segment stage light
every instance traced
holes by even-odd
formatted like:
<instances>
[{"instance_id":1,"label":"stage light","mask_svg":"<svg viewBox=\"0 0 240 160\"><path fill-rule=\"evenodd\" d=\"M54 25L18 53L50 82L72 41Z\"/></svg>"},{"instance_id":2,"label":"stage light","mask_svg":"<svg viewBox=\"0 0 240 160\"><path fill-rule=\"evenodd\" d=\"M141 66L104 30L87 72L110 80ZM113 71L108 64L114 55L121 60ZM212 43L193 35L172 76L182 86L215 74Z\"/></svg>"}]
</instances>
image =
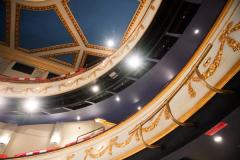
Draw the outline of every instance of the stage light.
<instances>
[{"instance_id":1,"label":"stage light","mask_svg":"<svg viewBox=\"0 0 240 160\"><path fill-rule=\"evenodd\" d=\"M95 85L93 86L92 87L92 91L95 93L99 91L100 90L99 86Z\"/></svg>"},{"instance_id":2,"label":"stage light","mask_svg":"<svg viewBox=\"0 0 240 160\"><path fill-rule=\"evenodd\" d=\"M30 98L26 100L25 99L24 107L25 111L29 113L31 113L36 112L39 108L39 101L35 98Z\"/></svg>"},{"instance_id":3,"label":"stage light","mask_svg":"<svg viewBox=\"0 0 240 160\"><path fill-rule=\"evenodd\" d=\"M220 136L214 136L214 141L217 143L221 143L223 140L224 139Z\"/></svg>"},{"instance_id":4,"label":"stage light","mask_svg":"<svg viewBox=\"0 0 240 160\"><path fill-rule=\"evenodd\" d=\"M200 32L200 30L199 29L195 29L194 32L194 34L199 34Z\"/></svg>"},{"instance_id":5,"label":"stage light","mask_svg":"<svg viewBox=\"0 0 240 160\"><path fill-rule=\"evenodd\" d=\"M137 109L140 110L143 108L140 106L138 106Z\"/></svg>"},{"instance_id":6,"label":"stage light","mask_svg":"<svg viewBox=\"0 0 240 160\"><path fill-rule=\"evenodd\" d=\"M106 43L107 47L114 47L115 44L113 40L109 39L109 41L108 39Z\"/></svg>"},{"instance_id":7,"label":"stage light","mask_svg":"<svg viewBox=\"0 0 240 160\"><path fill-rule=\"evenodd\" d=\"M119 96L116 96L115 100L118 102L120 102L120 100L121 100Z\"/></svg>"},{"instance_id":8,"label":"stage light","mask_svg":"<svg viewBox=\"0 0 240 160\"><path fill-rule=\"evenodd\" d=\"M139 68L142 64L143 62L141 61L143 61L141 57L137 55L133 55L129 57L126 59L127 66L130 68L135 70L135 69Z\"/></svg>"},{"instance_id":9,"label":"stage light","mask_svg":"<svg viewBox=\"0 0 240 160\"><path fill-rule=\"evenodd\" d=\"M78 116L75 118L79 121L81 118L82 117Z\"/></svg>"}]
</instances>

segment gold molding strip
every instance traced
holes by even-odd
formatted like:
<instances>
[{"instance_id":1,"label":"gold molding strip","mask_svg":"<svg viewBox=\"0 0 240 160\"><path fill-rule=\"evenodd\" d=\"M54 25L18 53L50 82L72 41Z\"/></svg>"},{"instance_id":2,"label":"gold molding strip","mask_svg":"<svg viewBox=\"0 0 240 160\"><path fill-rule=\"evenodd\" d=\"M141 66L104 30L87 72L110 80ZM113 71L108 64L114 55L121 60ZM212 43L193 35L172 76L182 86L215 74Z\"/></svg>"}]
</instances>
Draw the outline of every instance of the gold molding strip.
<instances>
[{"instance_id":1,"label":"gold molding strip","mask_svg":"<svg viewBox=\"0 0 240 160\"><path fill-rule=\"evenodd\" d=\"M67 23L64 19L59 10L55 4L53 5L37 7L38 6L30 6L17 3L16 6L16 16L15 33L15 48L16 48L25 52L31 53L43 51L48 51L50 50L64 48L77 46L78 44L76 39L73 33L69 27ZM19 41L20 35L19 31L20 23L20 15L21 9L26 9L34 11L43 11L54 10L62 23L67 31L69 33L73 40L73 43L63 44L56 45L48 47L32 49L26 49L19 47Z\"/></svg>"},{"instance_id":2,"label":"gold molding strip","mask_svg":"<svg viewBox=\"0 0 240 160\"><path fill-rule=\"evenodd\" d=\"M117 50L115 49L106 47L98 45L92 44L89 43L80 26L76 20L68 5L69 0L62 0L62 4L66 11L73 24L74 25L86 47L91 48L97 49L110 51L114 52ZM137 19L137 18L141 12L147 0L141 0L139 5L132 19L129 24L127 29L123 36L121 44L122 46L127 40L129 36L130 38L130 32L135 23Z\"/></svg>"},{"instance_id":3,"label":"gold molding strip","mask_svg":"<svg viewBox=\"0 0 240 160\"><path fill-rule=\"evenodd\" d=\"M151 145L147 144L147 141L146 143L143 137L143 134L142 125L139 125L138 129L138 133L141 140L145 147L151 149L159 148L161 146L155 145Z\"/></svg>"},{"instance_id":4,"label":"gold molding strip","mask_svg":"<svg viewBox=\"0 0 240 160\"><path fill-rule=\"evenodd\" d=\"M24 64L28 64L35 67L52 72L58 74L66 74L70 72L74 71L72 68L64 66L54 62L49 61L39 57L35 57L21 51L16 50L8 48L8 47L1 45L0 44L0 49L2 53L0 56L1 57L11 60L24 63ZM26 89L25 91L27 91Z\"/></svg>"},{"instance_id":5,"label":"gold molding strip","mask_svg":"<svg viewBox=\"0 0 240 160\"><path fill-rule=\"evenodd\" d=\"M195 71L197 75L200 79L201 79L204 84L208 89L217 93L226 94L232 94L235 92L231 90L229 90L219 89L211 85L206 81L204 77L200 72L198 68L197 67Z\"/></svg>"},{"instance_id":6,"label":"gold molding strip","mask_svg":"<svg viewBox=\"0 0 240 160\"><path fill-rule=\"evenodd\" d=\"M175 123L180 126L187 127L192 127L195 125L192 123L181 122L174 117L171 110L169 103L167 103L166 106L168 112L170 117L174 123Z\"/></svg>"}]
</instances>

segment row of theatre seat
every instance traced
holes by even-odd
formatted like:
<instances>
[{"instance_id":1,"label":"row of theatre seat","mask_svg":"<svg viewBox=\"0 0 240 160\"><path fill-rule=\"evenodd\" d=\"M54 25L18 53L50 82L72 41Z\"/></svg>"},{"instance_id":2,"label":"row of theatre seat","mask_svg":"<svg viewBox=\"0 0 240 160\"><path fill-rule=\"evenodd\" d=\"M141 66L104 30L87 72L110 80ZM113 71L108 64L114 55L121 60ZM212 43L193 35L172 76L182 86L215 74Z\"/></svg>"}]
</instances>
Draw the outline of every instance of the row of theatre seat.
<instances>
[{"instance_id":1,"label":"row of theatre seat","mask_svg":"<svg viewBox=\"0 0 240 160\"><path fill-rule=\"evenodd\" d=\"M81 74L87 70L86 68L79 68L78 70L71 72L67 74L65 74L55 77L47 79L45 78L35 78L19 77L11 77L3 75L0 74L0 81L7 82L15 82L32 83L41 83L57 81L62 80L76 76L80 74Z\"/></svg>"},{"instance_id":2,"label":"row of theatre seat","mask_svg":"<svg viewBox=\"0 0 240 160\"><path fill-rule=\"evenodd\" d=\"M52 147L40 150L37 150L29 152L25 152L17 154L13 157L8 157L8 155L4 154L0 154L0 159L13 158L23 157L35 155L46 153L47 153L58 150L68 147L72 146L79 143L94 137L105 131L106 130L102 127L98 129L83 135L79 136L76 141L72 142L67 144L62 147Z\"/></svg>"}]
</instances>

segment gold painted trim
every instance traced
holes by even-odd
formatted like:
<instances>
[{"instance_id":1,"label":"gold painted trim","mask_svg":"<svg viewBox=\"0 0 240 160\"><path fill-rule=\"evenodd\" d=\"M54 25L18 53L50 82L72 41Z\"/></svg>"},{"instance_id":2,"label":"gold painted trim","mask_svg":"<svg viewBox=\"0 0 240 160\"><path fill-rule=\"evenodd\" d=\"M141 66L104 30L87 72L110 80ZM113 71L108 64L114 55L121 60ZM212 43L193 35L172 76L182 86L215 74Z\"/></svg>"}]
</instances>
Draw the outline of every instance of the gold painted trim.
<instances>
[{"instance_id":1,"label":"gold painted trim","mask_svg":"<svg viewBox=\"0 0 240 160\"><path fill-rule=\"evenodd\" d=\"M198 68L196 68L195 72L197 75L202 81L207 88L212 91L217 93L226 94L232 94L235 92L231 90L219 89L215 87L214 87L207 82L204 77L200 72Z\"/></svg>"},{"instance_id":2,"label":"gold painted trim","mask_svg":"<svg viewBox=\"0 0 240 160\"><path fill-rule=\"evenodd\" d=\"M84 43L86 47L91 48L103 50L115 52L116 50L117 49L111 48L110 48L103 46L92 44L89 43L80 26L76 20L68 5L69 1L70 0L62 0L62 4L68 15L77 31L78 31L79 35ZM121 45L126 42L126 41L129 36L130 32L136 21L144 6L146 2L146 0L141 0L139 5L133 17L130 22L126 31L122 39Z\"/></svg>"},{"instance_id":3,"label":"gold painted trim","mask_svg":"<svg viewBox=\"0 0 240 160\"><path fill-rule=\"evenodd\" d=\"M69 27L67 23L61 14L59 10L55 4L53 5L37 7L35 6L30 6L17 3L16 6L16 16L15 33L15 48L25 52L31 53L43 51L47 51L57 49L71 47L78 46L77 40L76 39L73 33ZM54 10L62 23L66 29L68 33L69 33L73 40L73 43L63 44L56 45L48 47L32 49L25 49L20 47L19 44L20 32L19 34L20 20L21 9L25 9L35 11L43 11Z\"/></svg>"},{"instance_id":4,"label":"gold painted trim","mask_svg":"<svg viewBox=\"0 0 240 160\"><path fill-rule=\"evenodd\" d=\"M140 0L140 5L139 3L138 7L135 12L134 15L129 24L126 31L125 32L121 41L121 45L125 43L128 38L131 31L136 22L137 19L142 11L143 8L146 3L147 0Z\"/></svg>"},{"instance_id":5,"label":"gold painted trim","mask_svg":"<svg viewBox=\"0 0 240 160\"><path fill-rule=\"evenodd\" d=\"M98 49L102 50L115 52L116 50L117 49L109 48L102 46L90 44L89 43L86 37L80 27L73 14L70 9L68 5L69 0L63 0L61 1L64 8L73 24L82 40L85 46L89 48Z\"/></svg>"},{"instance_id":6,"label":"gold painted trim","mask_svg":"<svg viewBox=\"0 0 240 160\"><path fill-rule=\"evenodd\" d=\"M188 112L181 116L178 120L184 122L188 119L206 104L216 93L211 91L209 91L203 98L199 100L197 104L194 105ZM240 69L240 61L238 61L230 70L215 86L216 87L221 88L236 74L237 74ZM174 123L171 124L171 125L149 140L146 141L146 143L151 144L155 143L157 141L165 136L178 127L178 125ZM140 146L134 148L123 154L112 159L113 160L119 160L124 159L140 151L146 147L142 144L138 145Z\"/></svg>"}]
</instances>

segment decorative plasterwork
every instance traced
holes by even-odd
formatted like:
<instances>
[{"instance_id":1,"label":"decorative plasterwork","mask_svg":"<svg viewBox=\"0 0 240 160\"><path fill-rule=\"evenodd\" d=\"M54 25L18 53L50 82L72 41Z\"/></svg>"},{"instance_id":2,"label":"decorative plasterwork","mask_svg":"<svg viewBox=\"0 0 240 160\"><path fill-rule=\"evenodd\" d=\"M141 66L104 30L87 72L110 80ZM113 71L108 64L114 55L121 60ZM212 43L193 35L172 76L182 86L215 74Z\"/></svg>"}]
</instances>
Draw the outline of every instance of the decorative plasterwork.
<instances>
[{"instance_id":1,"label":"decorative plasterwork","mask_svg":"<svg viewBox=\"0 0 240 160\"><path fill-rule=\"evenodd\" d=\"M30 6L17 3L16 6L16 16L15 33L15 48L19 49L26 52L31 53L43 51L46 51L55 49L71 47L76 46L78 45L77 41L74 35L70 29L68 25L62 16L59 10L55 4L53 5L37 7L35 6ZM72 43L57 45L56 45L49 47L40 48L28 50L29 49L21 48L19 45L19 36L20 18L20 13L21 9L26 9L36 11L43 11L54 10L57 14L59 18L65 27L66 29L73 39L74 42Z\"/></svg>"},{"instance_id":2,"label":"decorative plasterwork","mask_svg":"<svg viewBox=\"0 0 240 160\"><path fill-rule=\"evenodd\" d=\"M86 47L91 48L93 48L103 50L116 51L116 49L110 48L109 48L102 46L91 44L88 41L80 27L78 23L74 17L74 16L71 11L68 5L69 0L62 0L62 3L67 13L71 20L78 32ZM129 25L126 32L124 34L124 38L123 36L122 43L124 43L126 41L129 36L129 35L132 31L133 27L134 26L137 19L143 8L146 3L147 0L141 0L139 5Z\"/></svg>"},{"instance_id":3,"label":"decorative plasterwork","mask_svg":"<svg viewBox=\"0 0 240 160\"><path fill-rule=\"evenodd\" d=\"M82 86L98 78L109 71L113 67L121 61L132 49L140 39L150 24L160 5L161 1L159 0L153 1L146 1L147 8L145 13L141 20L134 29L134 30L128 38L126 42L113 54L103 60L100 64L89 70L79 75L69 78L55 82L43 83L25 84L13 83L15 84L10 83L0 82L0 95L3 94L6 96L14 97L18 97L37 96L46 96L59 94L73 90Z\"/></svg>"},{"instance_id":4,"label":"decorative plasterwork","mask_svg":"<svg viewBox=\"0 0 240 160\"><path fill-rule=\"evenodd\" d=\"M140 0L140 3L130 23L129 24L127 29L125 33L124 34L123 38L122 39L122 43L121 41L122 45L127 39L132 31L134 25L135 25L138 18L143 9L144 6L146 2L146 0Z\"/></svg>"},{"instance_id":5,"label":"decorative plasterwork","mask_svg":"<svg viewBox=\"0 0 240 160\"><path fill-rule=\"evenodd\" d=\"M8 46L10 45L10 24L11 20L10 22L11 14L11 5L9 0L4 0L4 2L6 6L6 16L5 20L6 20L5 24L5 28L6 30L5 35L6 37L5 42L0 41L0 45L1 44Z\"/></svg>"},{"instance_id":6,"label":"decorative plasterwork","mask_svg":"<svg viewBox=\"0 0 240 160\"><path fill-rule=\"evenodd\" d=\"M147 147L158 147L150 145L151 144L162 138L183 123L176 123L176 121L180 122L184 122L200 109L217 93L215 91L201 83L195 83L196 90L198 94L193 98L189 97L187 87L185 84L190 80L196 69L203 75L204 71L205 71L203 67L205 60L214 55L216 55L221 44L219 37L224 33L224 29L233 22L233 25L238 23L240 19L240 6L239 1L229 1L212 29L192 58L180 73L173 79L169 85L141 110L117 126L98 136L82 143L63 149L54 152L31 157L22 158L22 159L35 160L64 160L70 157L73 160L88 160L123 159ZM213 74L206 79L207 83L211 84L214 88L221 90L224 86L240 69L240 55L233 50L232 48L225 44L223 49L222 60ZM238 35L239 34L233 31L232 36ZM75 155L72 158L71 155ZM173 118L174 115L175 121Z\"/></svg>"}]
</instances>

